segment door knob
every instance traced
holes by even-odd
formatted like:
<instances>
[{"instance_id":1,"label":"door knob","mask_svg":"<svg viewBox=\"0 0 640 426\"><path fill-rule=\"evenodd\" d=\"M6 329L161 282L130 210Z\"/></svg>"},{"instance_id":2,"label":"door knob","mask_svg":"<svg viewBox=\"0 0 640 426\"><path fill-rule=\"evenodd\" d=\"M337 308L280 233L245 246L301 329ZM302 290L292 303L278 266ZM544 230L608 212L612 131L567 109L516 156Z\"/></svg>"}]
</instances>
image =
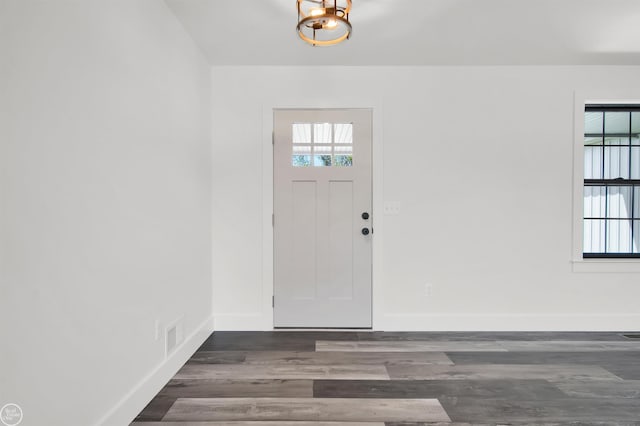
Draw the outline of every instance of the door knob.
<instances>
[{"instance_id":1,"label":"door knob","mask_svg":"<svg viewBox=\"0 0 640 426\"><path fill-rule=\"evenodd\" d=\"M361 216L363 220L368 220L370 216L368 212L363 212Z\"/></svg>"},{"instance_id":2,"label":"door knob","mask_svg":"<svg viewBox=\"0 0 640 426\"><path fill-rule=\"evenodd\" d=\"M362 231L362 234L366 236L367 235L370 233L369 229L365 227L366 228L362 228L361 233Z\"/></svg>"}]
</instances>

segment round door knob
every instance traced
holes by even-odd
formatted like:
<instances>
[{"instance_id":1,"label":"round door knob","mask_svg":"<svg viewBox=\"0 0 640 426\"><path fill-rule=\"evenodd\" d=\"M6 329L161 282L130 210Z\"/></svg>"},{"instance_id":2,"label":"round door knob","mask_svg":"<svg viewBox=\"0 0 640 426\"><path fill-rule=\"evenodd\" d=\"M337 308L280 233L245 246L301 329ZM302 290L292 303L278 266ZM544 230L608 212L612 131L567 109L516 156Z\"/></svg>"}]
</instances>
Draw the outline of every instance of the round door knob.
<instances>
[{"instance_id":1,"label":"round door knob","mask_svg":"<svg viewBox=\"0 0 640 426\"><path fill-rule=\"evenodd\" d=\"M367 236L370 232L368 228L362 228L361 233L362 231L362 234L366 236L366 234Z\"/></svg>"},{"instance_id":2,"label":"round door knob","mask_svg":"<svg viewBox=\"0 0 640 426\"><path fill-rule=\"evenodd\" d=\"M368 220L370 216L368 212L363 212L361 216L363 220Z\"/></svg>"}]
</instances>

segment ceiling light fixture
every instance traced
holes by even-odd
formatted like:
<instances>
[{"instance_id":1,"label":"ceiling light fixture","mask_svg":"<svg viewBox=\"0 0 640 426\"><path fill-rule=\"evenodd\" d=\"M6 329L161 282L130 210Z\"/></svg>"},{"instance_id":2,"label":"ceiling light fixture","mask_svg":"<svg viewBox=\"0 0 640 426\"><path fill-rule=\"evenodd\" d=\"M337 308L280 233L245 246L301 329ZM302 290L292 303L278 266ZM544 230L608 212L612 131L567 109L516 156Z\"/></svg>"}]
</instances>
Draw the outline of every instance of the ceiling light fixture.
<instances>
[{"instance_id":1,"label":"ceiling light fixture","mask_svg":"<svg viewBox=\"0 0 640 426\"><path fill-rule=\"evenodd\" d=\"M349 21L349 14L351 10L352 0L297 0L298 18L297 32L302 40L314 46L328 46L337 44L351 37L352 27Z\"/></svg>"}]
</instances>

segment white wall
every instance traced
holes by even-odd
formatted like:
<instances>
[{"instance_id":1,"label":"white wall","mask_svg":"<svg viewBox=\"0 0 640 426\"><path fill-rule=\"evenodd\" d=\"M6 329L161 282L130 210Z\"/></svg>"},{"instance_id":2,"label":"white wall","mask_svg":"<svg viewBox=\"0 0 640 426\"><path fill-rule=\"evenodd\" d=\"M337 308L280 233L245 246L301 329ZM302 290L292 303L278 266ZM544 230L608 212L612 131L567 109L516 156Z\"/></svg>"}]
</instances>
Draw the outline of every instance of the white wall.
<instances>
[{"instance_id":1,"label":"white wall","mask_svg":"<svg viewBox=\"0 0 640 426\"><path fill-rule=\"evenodd\" d=\"M104 418L107 425L128 424L128 417L158 383L140 393L148 378L172 361L165 361L163 337L155 340L155 321L159 319L161 328L183 316L186 344L190 349L203 341L196 332L210 330L211 284L210 68L164 3L156 0L87 1L83 0L45 1L5 0L0 1L0 373L0 405L11 401L23 407L25 425L94 425ZM118 411L132 392L138 396L137 403Z\"/></svg>"},{"instance_id":2,"label":"white wall","mask_svg":"<svg viewBox=\"0 0 640 426\"><path fill-rule=\"evenodd\" d=\"M217 329L270 329L272 325L271 296L272 292L271 151L272 108L280 107L373 107L374 116L374 328L386 330L581 330L638 329L637 299L640 295L637 273L574 273L573 213L574 97L576 93L638 93L637 67L213 67L214 181L214 310ZM384 202L399 202L401 207L399 216L382 216ZM427 282L433 286L430 297L424 294Z\"/></svg>"}]
</instances>

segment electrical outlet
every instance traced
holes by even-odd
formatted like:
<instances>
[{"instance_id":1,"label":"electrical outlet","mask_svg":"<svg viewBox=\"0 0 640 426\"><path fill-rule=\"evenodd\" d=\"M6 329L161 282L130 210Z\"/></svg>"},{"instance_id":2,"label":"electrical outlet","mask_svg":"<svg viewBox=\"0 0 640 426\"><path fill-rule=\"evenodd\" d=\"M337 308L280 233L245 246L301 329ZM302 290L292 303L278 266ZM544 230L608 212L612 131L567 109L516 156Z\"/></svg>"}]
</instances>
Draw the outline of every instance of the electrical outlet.
<instances>
[{"instance_id":1,"label":"electrical outlet","mask_svg":"<svg viewBox=\"0 0 640 426\"><path fill-rule=\"evenodd\" d=\"M160 338L161 332L161 323L159 319L156 319L154 325L155 332L154 337L155 335L155 339L157 342Z\"/></svg>"},{"instance_id":2,"label":"electrical outlet","mask_svg":"<svg viewBox=\"0 0 640 426\"><path fill-rule=\"evenodd\" d=\"M431 297L433 290L433 285L430 283L426 283L424 287L424 293L425 297Z\"/></svg>"}]
</instances>

